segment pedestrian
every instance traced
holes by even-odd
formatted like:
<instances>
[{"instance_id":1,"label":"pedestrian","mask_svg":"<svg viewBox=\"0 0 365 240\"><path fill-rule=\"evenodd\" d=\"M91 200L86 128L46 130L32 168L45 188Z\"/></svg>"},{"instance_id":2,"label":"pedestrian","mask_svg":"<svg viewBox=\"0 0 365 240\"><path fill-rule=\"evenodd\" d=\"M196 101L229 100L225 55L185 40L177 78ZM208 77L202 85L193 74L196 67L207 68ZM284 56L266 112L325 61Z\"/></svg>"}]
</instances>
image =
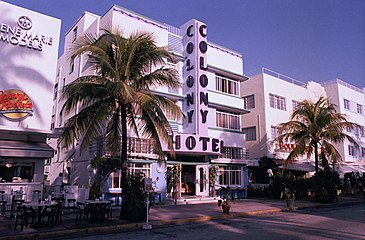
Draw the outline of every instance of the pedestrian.
<instances>
[{"instance_id":1,"label":"pedestrian","mask_svg":"<svg viewBox=\"0 0 365 240\"><path fill-rule=\"evenodd\" d=\"M54 184L54 192L58 194L62 193L61 192L61 188L63 185L63 173L62 175L61 171L54 181L53 186Z\"/></svg>"}]
</instances>

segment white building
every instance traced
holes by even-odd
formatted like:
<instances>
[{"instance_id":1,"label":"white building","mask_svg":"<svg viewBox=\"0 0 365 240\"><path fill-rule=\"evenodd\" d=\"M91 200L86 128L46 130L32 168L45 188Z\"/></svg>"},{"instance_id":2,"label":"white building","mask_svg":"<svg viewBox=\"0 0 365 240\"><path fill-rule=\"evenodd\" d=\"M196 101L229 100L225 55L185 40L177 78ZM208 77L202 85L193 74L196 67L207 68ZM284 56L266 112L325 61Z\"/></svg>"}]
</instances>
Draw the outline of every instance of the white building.
<instances>
[{"instance_id":1,"label":"white building","mask_svg":"<svg viewBox=\"0 0 365 240\"><path fill-rule=\"evenodd\" d=\"M250 159L257 159L263 156L280 159L285 159L293 147L289 144L280 145L273 141L278 135L278 124L288 121L292 112L302 100L307 99L315 100L322 96L326 96L324 89L320 84L313 82L304 83L281 74L267 69L263 69L262 73L258 75L249 78L249 80L241 84L241 94L244 100L246 109L250 111L250 113L242 116L243 131L246 135L246 146L248 150Z\"/></svg>"},{"instance_id":2,"label":"white building","mask_svg":"<svg viewBox=\"0 0 365 240\"><path fill-rule=\"evenodd\" d=\"M175 64L166 61L167 66L176 68L179 72L182 86L178 91L170 89L155 89L157 94L162 94L174 100L180 106L187 117L187 122L171 122L174 132L176 159L168 159L167 166L157 163L153 150L149 148L150 139L135 139L131 133L129 137L129 169L131 173L143 172L155 181L160 192L166 193L166 172L168 167L179 164L182 168L181 181L189 186L189 195L209 196L209 166L213 165L220 166L217 181L220 185L241 189L245 188L247 175L245 154L244 135L241 130L241 115L247 112L244 108L243 100L240 96L240 82L247 80L243 72L243 60L241 54L215 44L208 41L207 26L202 22L193 19L179 27L174 27L151 19L117 6L113 6L105 15L101 16L85 12L70 29L65 37L64 54L59 58L57 78L54 87L54 111L52 117L52 128L62 128L64 121L70 116L64 116L60 110L63 104L59 97L63 87L77 78L91 73L86 63L87 59L83 56L77 58L70 63L69 50L76 39L86 33L100 34L101 29L107 26L120 27L126 36L136 31L145 31L153 33L158 46L169 46L170 50L181 60ZM52 161L50 173L55 177L58 172L64 172L68 183L89 187L92 173L85 171L92 157L107 153L102 137L87 151L80 155L77 142L71 151L63 151L55 140L52 144L58 151ZM109 179L109 191L120 190L120 173L116 172Z\"/></svg>"},{"instance_id":3,"label":"white building","mask_svg":"<svg viewBox=\"0 0 365 240\"><path fill-rule=\"evenodd\" d=\"M346 166L346 171L350 171L353 169L355 173L356 171L365 172L365 89L357 87L338 79L326 82L323 85L327 93L329 100L337 106L336 110L341 113L346 115L346 118L350 121L358 124L360 128L347 131L360 145L356 146L347 140L344 143L335 145L338 151L339 151Z\"/></svg>"},{"instance_id":4,"label":"white building","mask_svg":"<svg viewBox=\"0 0 365 240\"><path fill-rule=\"evenodd\" d=\"M246 135L246 146L248 151L249 159L258 159L265 156L275 159L286 159L295 145L288 143L280 144L273 140L278 136L278 124L289 121L291 114L301 100L308 99L315 101L321 96L329 98L330 102L336 104L338 107L337 111L348 115L348 120L359 124L365 127L364 109L364 90L350 85L342 81L337 81L321 84L311 81L305 83L276 72L263 68L262 73L252 77L248 80L241 84L241 94L245 103L245 108L251 112L241 117L243 131ZM363 151L363 147L357 148L346 142L337 145L337 148L341 154L343 162L348 163L355 163L364 159ZM360 144L364 142L364 130L362 129L353 134ZM314 156L310 159L306 159L306 155L297 160L302 163L314 163ZM347 168L340 171L349 171L353 169Z\"/></svg>"},{"instance_id":5,"label":"white building","mask_svg":"<svg viewBox=\"0 0 365 240\"><path fill-rule=\"evenodd\" d=\"M42 186L44 177L43 170L45 161L54 156L54 150L46 142L47 138L55 137L55 133L50 131L53 93L52 88L55 80L61 20L0 1L0 125L0 179L4 183L0 183L0 190L10 193L10 190L19 190L21 186L24 192L26 190L28 201L33 189L43 190Z\"/></svg>"}]
</instances>

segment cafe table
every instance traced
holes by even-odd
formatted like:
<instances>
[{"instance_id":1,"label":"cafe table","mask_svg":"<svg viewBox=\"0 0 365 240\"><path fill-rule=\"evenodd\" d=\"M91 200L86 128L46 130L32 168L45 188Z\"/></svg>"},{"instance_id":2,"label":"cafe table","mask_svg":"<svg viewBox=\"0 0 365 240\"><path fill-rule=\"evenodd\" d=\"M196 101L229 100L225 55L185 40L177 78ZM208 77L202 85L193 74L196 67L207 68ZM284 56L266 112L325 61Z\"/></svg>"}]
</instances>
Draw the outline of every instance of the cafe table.
<instances>
[{"instance_id":1,"label":"cafe table","mask_svg":"<svg viewBox=\"0 0 365 240\"><path fill-rule=\"evenodd\" d=\"M49 207L57 205L57 202L55 201L42 201L38 202L27 202L23 203L23 206L32 207L30 208L36 209L37 207L38 213L36 226L40 226L42 221L42 214L43 210L47 207Z\"/></svg>"},{"instance_id":2,"label":"cafe table","mask_svg":"<svg viewBox=\"0 0 365 240\"><path fill-rule=\"evenodd\" d=\"M93 222L97 220L102 220L101 218L104 216L101 216L103 208L102 208L103 206L111 204L111 202L106 200L101 200L95 199L97 200L85 200L85 202L88 206L90 214L90 221Z\"/></svg>"}]
</instances>

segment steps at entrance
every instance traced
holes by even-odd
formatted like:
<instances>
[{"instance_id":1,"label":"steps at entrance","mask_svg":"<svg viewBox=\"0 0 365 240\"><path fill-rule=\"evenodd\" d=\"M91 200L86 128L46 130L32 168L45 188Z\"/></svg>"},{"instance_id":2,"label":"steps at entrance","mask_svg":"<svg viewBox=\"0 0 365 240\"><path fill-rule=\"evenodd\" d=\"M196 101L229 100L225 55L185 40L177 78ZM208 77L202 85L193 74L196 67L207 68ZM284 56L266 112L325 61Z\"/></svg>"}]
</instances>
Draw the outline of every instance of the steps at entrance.
<instances>
[{"instance_id":1,"label":"steps at entrance","mask_svg":"<svg viewBox=\"0 0 365 240\"><path fill-rule=\"evenodd\" d=\"M216 203L218 201L219 197L212 197L196 196L192 196L186 197L182 196L181 198L177 199L177 203L178 205L189 204L194 204L211 203Z\"/></svg>"}]
</instances>

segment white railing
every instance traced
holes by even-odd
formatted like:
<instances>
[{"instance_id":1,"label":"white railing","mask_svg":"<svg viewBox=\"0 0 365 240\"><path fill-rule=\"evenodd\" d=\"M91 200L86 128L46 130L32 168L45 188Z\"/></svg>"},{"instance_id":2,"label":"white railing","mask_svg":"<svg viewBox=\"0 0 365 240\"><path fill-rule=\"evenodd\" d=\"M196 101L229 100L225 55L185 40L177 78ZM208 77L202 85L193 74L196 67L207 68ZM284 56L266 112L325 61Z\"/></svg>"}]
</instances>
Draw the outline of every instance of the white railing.
<instances>
[{"instance_id":1,"label":"white railing","mask_svg":"<svg viewBox=\"0 0 365 240\"><path fill-rule=\"evenodd\" d=\"M181 36L180 28L166 24L164 25L167 27L168 31L169 32L176 35Z\"/></svg>"},{"instance_id":2,"label":"white railing","mask_svg":"<svg viewBox=\"0 0 365 240\"><path fill-rule=\"evenodd\" d=\"M328 81L322 83L322 86L326 86L334 83L337 83L351 89L363 94L365 94L365 90L352 85L340 79L337 79Z\"/></svg>"},{"instance_id":3,"label":"white railing","mask_svg":"<svg viewBox=\"0 0 365 240\"><path fill-rule=\"evenodd\" d=\"M274 71L266 68L262 68L262 72L263 74L267 74L271 76L275 77L288 82L299 86L304 87L306 86L306 83L303 82L287 76Z\"/></svg>"},{"instance_id":4,"label":"white railing","mask_svg":"<svg viewBox=\"0 0 365 240\"><path fill-rule=\"evenodd\" d=\"M146 139L129 137L128 139L127 146L127 150L129 155L138 154L143 154L152 155L156 154L155 140L151 139ZM89 150L92 154L93 152L95 156L113 156L112 152L108 148L106 144L105 138L100 138L96 141L94 141ZM118 153L114 153L118 155L120 154Z\"/></svg>"}]
</instances>

